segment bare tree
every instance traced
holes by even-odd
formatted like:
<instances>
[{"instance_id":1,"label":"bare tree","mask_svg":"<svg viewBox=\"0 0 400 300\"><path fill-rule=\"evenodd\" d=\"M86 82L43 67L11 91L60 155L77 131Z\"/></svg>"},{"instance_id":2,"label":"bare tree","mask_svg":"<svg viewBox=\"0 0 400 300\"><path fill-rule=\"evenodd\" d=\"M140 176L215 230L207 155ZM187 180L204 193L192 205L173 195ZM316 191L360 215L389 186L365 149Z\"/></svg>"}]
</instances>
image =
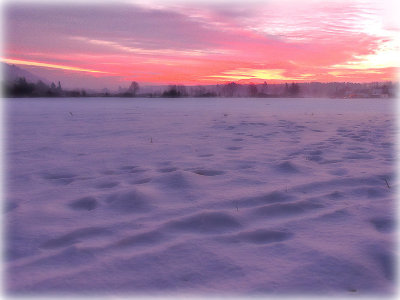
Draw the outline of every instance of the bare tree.
<instances>
[{"instance_id":1,"label":"bare tree","mask_svg":"<svg viewBox=\"0 0 400 300\"><path fill-rule=\"evenodd\" d=\"M235 93L238 87L238 84L234 83L236 82L232 82L227 84L223 86L223 91L225 95L225 96L232 97Z\"/></svg>"},{"instance_id":2,"label":"bare tree","mask_svg":"<svg viewBox=\"0 0 400 300\"><path fill-rule=\"evenodd\" d=\"M250 97L256 97L258 93L257 86L253 83L252 83L248 85L248 93Z\"/></svg>"},{"instance_id":3,"label":"bare tree","mask_svg":"<svg viewBox=\"0 0 400 300\"><path fill-rule=\"evenodd\" d=\"M131 96L135 97L139 89L139 84L135 81L133 81L128 89L128 92Z\"/></svg>"}]
</instances>

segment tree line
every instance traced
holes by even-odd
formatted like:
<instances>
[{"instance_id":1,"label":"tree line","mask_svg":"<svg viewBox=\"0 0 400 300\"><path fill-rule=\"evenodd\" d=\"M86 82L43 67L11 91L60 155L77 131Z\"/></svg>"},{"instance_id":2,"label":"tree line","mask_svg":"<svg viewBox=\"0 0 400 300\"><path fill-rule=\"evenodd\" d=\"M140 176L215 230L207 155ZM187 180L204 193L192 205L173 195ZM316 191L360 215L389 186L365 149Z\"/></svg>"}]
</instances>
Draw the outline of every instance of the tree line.
<instances>
[{"instance_id":1,"label":"tree line","mask_svg":"<svg viewBox=\"0 0 400 300\"><path fill-rule=\"evenodd\" d=\"M256 84L252 83L246 84L231 82L225 84L188 86L180 85L159 86L152 89L146 86L142 87L135 81L131 82L128 88L119 88L117 92L112 92L107 89L97 92L84 89L63 89L60 82L47 84L39 80L37 83L28 82L23 76L11 82L5 84L3 89L5 97L161 97L168 98L191 97L256 97L260 98L299 97L319 97L342 98L386 98L395 97L397 85L390 82L381 82L360 84L360 83L333 82L327 83L312 82L308 83L299 83L269 84L265 81L261 84Z\"/></svg>"}]
</instances>

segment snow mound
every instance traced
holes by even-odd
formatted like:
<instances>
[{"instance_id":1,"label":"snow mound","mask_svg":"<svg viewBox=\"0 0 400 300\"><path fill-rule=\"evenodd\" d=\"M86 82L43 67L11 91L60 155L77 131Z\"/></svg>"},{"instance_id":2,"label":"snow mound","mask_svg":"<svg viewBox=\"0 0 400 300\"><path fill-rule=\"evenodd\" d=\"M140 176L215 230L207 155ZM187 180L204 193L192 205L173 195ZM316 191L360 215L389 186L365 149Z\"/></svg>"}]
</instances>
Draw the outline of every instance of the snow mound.
<instances>
[{"instance_id":1,"label":"snow mound","mask_svg":"<svg viewBox=\"0 0 400 300\"><path fill-rule=\"evenodd\" d=\"M106 197L106 203L108 208L122 213L144 213L149 212L152 208L150 202L151 197L142 192L136 190L131 190L127 191L114 193Z\"/></svg>"},{"instance_id":2,"label":"snow mound","mask_svg":"<svg viewBox=\"0 0 400 300\"><path fill-rule=\"evenodd\" d=\"M89 211L94 209L98 206L98 202L95 197L87 196L89 197L84 197L76 200L70 203L69 206L74 210L87 210Z\"/></svg>"},{"instance_id":3,"label":"snow mound","mask_svg":"<svg viewBox=\"0 0 400 300\"><path fill-rule=\"evenodd\" d=\"M167 227L172 228L178 230L190 232L213 233L219 233L235 229L242 227L241 226L240 222L230 215L226 213L218 212L202 212L204 213L199 213L192 216L186 217L176 220L170 221L167 225Z\"/></svg>"}]
</instances>

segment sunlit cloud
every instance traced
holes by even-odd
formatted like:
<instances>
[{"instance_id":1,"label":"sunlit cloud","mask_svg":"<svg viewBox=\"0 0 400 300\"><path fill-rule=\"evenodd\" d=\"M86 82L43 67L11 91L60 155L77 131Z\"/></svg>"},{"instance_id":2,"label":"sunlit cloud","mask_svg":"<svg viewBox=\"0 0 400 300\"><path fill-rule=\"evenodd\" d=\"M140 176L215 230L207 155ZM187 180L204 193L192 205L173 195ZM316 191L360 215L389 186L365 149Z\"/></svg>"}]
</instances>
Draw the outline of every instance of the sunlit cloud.
<instances>
[{"instance_id":1,"label":"sunlit cloud","mask_svg":"<svg viewBox=\"0 0 400 300\"><path fill-rule=\"evenodd\" d=\"M5 58L1 57L0 60L3 62L11 64L22 65L33 66L49 68L55 69L59 69L71 71L86 72L93 73L97 73L110 74L109 72L105 72L96 70L87 69L76 67L59 65L40 62L28 61L13 59Z\"/></svg>"},{"instance_id":2,"label":"sunlit cloud","mask_svg":"<svg viewBox=\"0 0 400 300\"><path fill-rule=\"evenodd\" d=\"M277 69L268 70L260 69L241 68L236 70L226 71L219 75L213 75L207 76L213 78L218 78L232 80L237 80L257 78L257 79L280 80L285 80L289 79L282 75L285 70Z\"/></svg>"},{"instance_id":3,"label":"sunlit cloud","mask_svg":"<svg viewBox=\"0 0 400 300\"><path fill-rule=\"evenodd\" d=\"M400 44L397 43L397 41L392 41L383 44L379 46L373 54L366 55L362 55L354 56L354 59L348 61L343 64L339 64L331 66L334 68L343 68L363 70L373 69L380 68L386 68L393 67L400 68Z\"/></svg>"},{"instance_id":4,"label":"sunlit cloud","mask_svg":"<svg viewBox=\"0 0 400 300\"><path fill-rule=\"evenodd\" d=\"M143 55L159 55L182 56L203 56L213 54L227 54L233 51L218 49L194 49L190 50L168 49L169 48L163 49L145 49L137 47L124 46L123 44L111 41L103 40L92 39L81 37L71 37L71 39L82 41L88 43L95 45L108 47L124 52Z\"/></svg>"},{"instance_id":5,"label":"sunlit cloud","mask_svg":"<svg viewBox=\"0 0 400 300\"><path fill-rule=\"evenodd\" d=\"M210 79L221 79L234 81L251 82L252 80L263 81L261 80L284 81L309 80L310 80L316 77L316 74L306 73L297 74L293 76L285 74L287 70L281 69L262 69L244 68L240 68L240 69L225 71L220 74L207 76Z\"/></svg>"}]
</instances>

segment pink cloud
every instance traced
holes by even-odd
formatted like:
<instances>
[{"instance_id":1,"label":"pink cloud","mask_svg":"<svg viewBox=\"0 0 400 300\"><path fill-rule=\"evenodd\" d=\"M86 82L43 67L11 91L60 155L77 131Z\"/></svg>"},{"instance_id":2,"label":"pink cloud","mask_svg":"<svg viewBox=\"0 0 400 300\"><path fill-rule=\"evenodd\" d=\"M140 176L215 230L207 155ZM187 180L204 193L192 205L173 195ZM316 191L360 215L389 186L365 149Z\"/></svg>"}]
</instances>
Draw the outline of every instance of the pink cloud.
<instances>
[{"instance_id":1,"label":"pink cloud","mask_svg":"<svg viewBox=\"0 0 400 300\"><path fill-rule=\"evenodd\" d=\"M363 81L395 78L392 70L398 66L389 62L380 72L368 70L365 65L359 70L342 68L362 57L384 55L381 45L393 45L399 30L391 23L390 31L382 26L380 10L371 3L353 2L318 2L270 1L248 5L236 3L230 5L202 3L187 5L183 4L158 8L124 4L114 5L81 6L39 5L10 5L6 10L6 34L4 56L8 58L44 62L48 64L71 66L114 74L115 83L125 80L159 83L180 83L187 84L210 83L210 78L225 81L241 70L248 70L237 77L244 81L247 74L250 80L254 80L254 76L265 76L270 78L255 78L261 80L282 81L286 79L304 81Z\"/></svg>"}]
</instances>

